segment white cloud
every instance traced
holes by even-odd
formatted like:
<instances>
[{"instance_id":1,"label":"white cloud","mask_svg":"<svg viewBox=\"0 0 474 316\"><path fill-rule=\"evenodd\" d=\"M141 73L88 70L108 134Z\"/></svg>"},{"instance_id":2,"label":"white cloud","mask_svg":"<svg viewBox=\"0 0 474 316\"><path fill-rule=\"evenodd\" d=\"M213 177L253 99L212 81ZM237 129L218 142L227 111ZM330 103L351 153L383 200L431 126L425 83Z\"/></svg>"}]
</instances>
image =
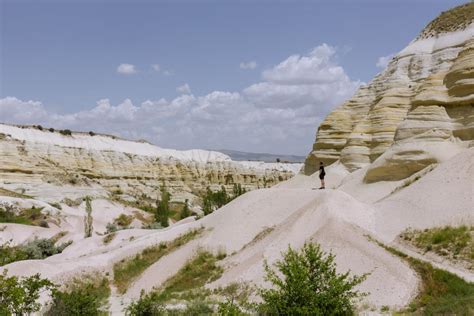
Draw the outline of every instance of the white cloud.
<instances>
[{"instance_id":1,"label":"white cloud","mask_svg":"<svg viewBox=\"0 0 474 316\"><path fill-rule=\"evenodd\" d=\"M159 72L160 72L161 69L159 64L152 64L151 66L154 71Z\"/></svg>"},{"instance_id":2,"label":"white cloud","mask_svg":"<svg viewBox=\"0 0 474 316\"><path fill-rule=\"evenodd\" d=\"M14 97L7 97L0 100L0 121L7 122L12 122L18 124L28 124L37 121L42 121L49 116L41 102L33 101L23 101L18 99Z\"/></svg>"},{"instance_id":3,"label":"white cloud","mask_svg":"<svg viewBox=\"0 0 474 316\"><path fill-rule=\"evenodd\" d=\"M257 65L256 61L250 61L248 62L241 62L240 64L240 68L243 69L247 70L248 69L254 69L258 66Z\"/></svg>"},{"instance_id":4,"label":"white cloud","mask_svg":"<svg viewBox=\"0 0 474 316\"><path fill-rule=\"evenodd\" d=\"M325 44L323 44L313 49L307 56L293 55L271 69L267 70L263 72L263 78L268 81L284 85L326 84L332 82L336 82L347 77L342 67L336 64L333 60L336 51L335 48Z\"/></svg>"},{"instance_id":5,"label":"white cloud","mask_svg":"<svg viewBox=\"0 0 474 316\"><path fill-rule=\"evenodd\" d=\"M261 151L306 154L310 149L316 129L322 119L333 107L352 95L359 83L350 79L334 59L336 49L326 44L317 47L307 55L294 55L272 68L265 71L263 75L264 81L252 85L240 92L215 91L203 96L192 96L188 83L178 88L181 95L171 100L148 100L138 105L127 99L115 106L106 99L98 101L94 107L88 110L62 115L48 112L41 103L32 101L22 101L15 98L0 99L0 117L2 121L11 123L40 124L44 126L110 133L133 139L146 139L160 146L174 148L232 148L251 151Z\"/></svg>"},{"instance_id":6,"label":"white cloud","mask_svg":"<svg viewBox=\"0 0 474 316\"><path fill-rule=\"evenodd\" d=\"M135 65L123 63L124 64L120 64L117 68L117 73L121 74L125 74L128 75L137 73L137 71L135 67Z\"/></svg>"},{"instance_id":7,"label":"white cloud","mask_svg":"<svg viewBox=\"0 0 474 316\"><path fill-rule=\"evenodd\" d=\"M379 57L376 64L376 67L381 68L383 69L387 67L389 63L395 55L396 54L390 54L386 56Z\"/></svg>"},{"instance_id":8,"label":"white cloud","mask_svg":"<svg viewBox=\"0 0 474 316\"><path fill-rule=\"evenodd\" d=\"M164 70L163 73L164 75L169 76L170 76L174 74L174 72L170 70Z\"/></svg>"},{"instance_id":9,"label":"white cloud","mask_svg":"<svg viewBox=\"0 0 474 316\"><path fill-rule=\"evenodd\" d=\"M191 90L189 85L186 82L185 84L180 86L176 88L176 91L181 94L191 94Z\"/></svg>"}]
</instances>

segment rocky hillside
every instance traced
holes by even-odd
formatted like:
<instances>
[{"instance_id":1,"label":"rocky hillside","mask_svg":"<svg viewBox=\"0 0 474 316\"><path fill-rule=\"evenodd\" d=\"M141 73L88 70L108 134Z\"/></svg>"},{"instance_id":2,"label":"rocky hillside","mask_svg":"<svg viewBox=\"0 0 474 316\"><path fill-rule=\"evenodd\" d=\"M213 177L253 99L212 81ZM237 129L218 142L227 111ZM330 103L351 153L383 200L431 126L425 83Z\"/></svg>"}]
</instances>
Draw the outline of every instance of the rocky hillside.
<instances>
[{"instance_id":1,"label":"rocky hillside","mask_svg":"<svg viewBox=\"0 0 474 316\"><path fill-rule=\"evenodd\" d=\"M173 200L182 201L199 202L199 196L209 187L220 188L223 184L230 192L234 184L239 184L247 190L271 186L292 176L301 168L301 164L292 164L252 162L234 162L228 156L218 152L199 150L179 151L160 148L145 142L136 142L124 140L113 136L50 130L39 127L20 127L0 124L0 186L15 192L40 197L50 202L59 202L65 198L79 198L81 194L99 197L113 196L128 201L137 201L144 198L155 200L160 192L159 188L165 185L172 194Z\"/></svg>"},{"instance_id":2,"label":"rocky hillside","mask_svg":"<svg viewBox=\"0 0 474 316\"><path fill-rule=\"evenodd\" d=\"M317 170L319 161L329 164L339 160L350 172L366 167L364 181L368 183L404 179L432 164L446 160L473 144L474 136L474 5L472 2L443 13L426 27L417 38L395 56L384 71L378 75L367 85L361 87L354 96L329 114L319 127L313 147L305 162L304 174L311 174Z\"/></svg>"}]
</instances>

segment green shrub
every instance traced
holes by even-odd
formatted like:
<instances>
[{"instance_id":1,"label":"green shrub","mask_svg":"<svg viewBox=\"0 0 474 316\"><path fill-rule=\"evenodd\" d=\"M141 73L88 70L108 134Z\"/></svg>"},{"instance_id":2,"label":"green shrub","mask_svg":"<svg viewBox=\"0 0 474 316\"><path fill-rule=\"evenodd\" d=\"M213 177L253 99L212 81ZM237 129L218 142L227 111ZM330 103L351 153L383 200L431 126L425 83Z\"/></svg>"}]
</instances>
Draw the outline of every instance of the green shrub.
<instances>
[{"instance_id":1,"label":"green shrub","mask_svg":"<svg viewBox=\"0 0 474 316\"><path fill-rule=\"evenodd\" d=\"M283 259L275 263L276 271L265 263L266 280L273 284L273 288L267 289L259 289L263 302L259 307L260 313L272 315L344 315L353 313L353 299L363 295L353 288L364 281L367 275L357 276L349 276L349 272L342 274L337 273L333 254L325 254L318 245L307 242L300 251L295 251L289 247L287 252L283 254Z\"/></svg>"},{"instance_id":2,"label":"green shrub","mask_svg":"<svg viewBox=\"0 0 474 316\"><path fill-rule=\"evenodd\" d=\"M185 203L180 213L180 219L183 219L189 217L191 214L191 210L190 212L188 200L187 198L185 201Z\"/></svg>"},{"instance_id":3,"label":"green shrub","mask_svg":"<svg viewBox=\"0 0 474 316\"><path fill-rule=\"evenodd\" d=\"M49 130L48 128L49 132L53 132L56 130L53 128L49 128Z\"/></svg>"},{"instance_id":4,"label":"green shrub","mask_svg":"<svg viewBox=\"0 0 474 316\"><path fill-rule=\"evenodd\" d=\"M118 225L119 226L123 229L128 227L132 222L133 220L133 216L124 214L120 214L115 220L114 218L114 224Z\"/></svg>"},{"instance_id":5,"label":"green shrub","mask_svg":"<svg viewBox=\"0 0 474 316\"><path fill-rule=\"evenodd\" d=\"M145 295L144 291L142 290L140 297L137 301L133 302L127 307L126 311L126 315L135 316L152 316L165 315L166 309L164 304L159 298L159 292L152 292L149 294Z\"/></svg>"},{"instance_id":6,"label":"green shrub","mask_svg":"<svg viewBox=\"0 0 474 316\"><path fill-rule=\"evenodd\" d=\"M7 277L7 271L5 271L0 276L0 315L4 316L17 315L27 315L39 311L41 306L37 301L41 292L50 290L54 288L54 286L49 280L41 279L39 274L24 278L19 279L17 276Z\"/></svg>"},{"instance_id":7,"label":"green shrub","mask_svg":"<svg viewBox=\"0 0 474 316\"><path fill-rule=\"evenodd\" d=\"M56 254L60 253L68 246L73 242L71 241L62 244L58 246L55 246L55 241L52 239L35 239L35 240L28 242L25 244L14 246L10 246L9 243L0 245L0 266L1 266L17 261L35 259L43 259Z\"/></svg>"},{"instance_id":8,"label":"green shrub","mask_svg":"<svg viewBox=\"0 0 474 316\"><path fill-rule=\"evenodd\" d=\"M65 136L71 136L72 134L71 130L67 129L65 129L63 130L58 131L61 132L59 133Z\"/></svg>"},{"instance_id":9,"label":"green shrub","mask_svg":"<svg viewBox=\"0 0 474 316\"><path fill-rule=\"evenodd\" d=\"M98 278L95 276L89 277L85 276L81 280L76 279L71 283L69 283L65 291L53 290L53 300L46 316L61 316L66 315L77 316L88 315L86 316L100 315L104 314L100 309L104 304L110 295L110 290L108 278Z\"/></svg>"}]
</instances>

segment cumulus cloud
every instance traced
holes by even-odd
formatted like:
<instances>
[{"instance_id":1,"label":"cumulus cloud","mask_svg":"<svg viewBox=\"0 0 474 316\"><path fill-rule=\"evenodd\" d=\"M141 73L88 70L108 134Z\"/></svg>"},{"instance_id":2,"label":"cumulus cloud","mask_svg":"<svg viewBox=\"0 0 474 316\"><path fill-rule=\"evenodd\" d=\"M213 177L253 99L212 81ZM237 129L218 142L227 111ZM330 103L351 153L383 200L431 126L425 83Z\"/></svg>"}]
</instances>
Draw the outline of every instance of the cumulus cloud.
<instances>
[{"instance_id":1,"label":"cumulus cloud","mask_svg":"<svg viewBox=\"0 0 474 316\"><path fill-rule=\"evenodd\" d=\"M184 83L186 84L177 87L176 90L178 93L183 94L191 94L191 90L189 85L187 84L189 83Z\"/></svg>"},{"instance_id":2,"label":"cumulus cloud","mask_svg":"<svg viewBox=\"0 0 474 316\"><path fill-rule=\"evenodd\" d=\"M152 64L151 66L154 71L159 72L160 72L161 68L159 64Z\"/></svg>"},{"instance_id":3,"label":"cumulus cloud","mask_svg":"<svg viewBox=\"0 0 474 316\"><path fill-rule=\"evenodd\" d=\"M0 120L4 122L12 122L18 124L28 124L36 121L41 121L45 120L48 116L48 114L41 102L35 101L23 101L18 99L14 97L7 97L0 100Z\"/></svg>"},{"instance_id":4,"label":"cumulus cloud","mask_svg":"<svg viewBox=\"0 0 474 316\"><path fill-rule=\"evenodd\" d=\"M41 103L33 101L22 101L15 98L0 99L0 116L3 121L11 123L36 124L55 127L109 133L132 139L146 139L162 147L179 148L231 148L250 151L306 154L310 149L317 126L333 107L351 96L360 82L351 80L334 59L336 49L324 43L305 55L293 55L262 74L264 80L248 87L239 92L217 91L201 96L192 95L188 84L179 87L181 95L171 100L148 100L140 104L134 104L129 98L114 106L108 99L99 100L91 109L69 114L56 114L48 112Z\"/></svg>"},{"instance_id":5,"label":"cumulus cloud","mask_svg":"<svg viewBox=\"0 0 474 316\"><path fill-rule=\"evenodd\" d=\"M395 55L396 54L390 54L386 56L379 57L376 64L376 67L383 69L387 67L389 63Z\"/></svg>"},{"instance_id":6,"label":"cumulus cloud","mask_svg":"<svg viewBox=\"0 0 474 316\"><path fill-rule=\"evenodd\" d=\"M122 74L128 75L137 73L137 71L135 67L136 66L132 64L122 63L124 64L120 64L117 68L117 73Z\"/></svg>"},{"instance_id":7,"label":"cumulus cloud","mask_svg":"<svg viewBox=\"0 0 474 316\"><path fill-rule=\"evenodd\" d=\"M257 65L256 61L250 61L248 62L241 62L240 64L240 68L243 69L247 70L248 69L254 69L258 66Z\"/></svg>"}]
</instances>

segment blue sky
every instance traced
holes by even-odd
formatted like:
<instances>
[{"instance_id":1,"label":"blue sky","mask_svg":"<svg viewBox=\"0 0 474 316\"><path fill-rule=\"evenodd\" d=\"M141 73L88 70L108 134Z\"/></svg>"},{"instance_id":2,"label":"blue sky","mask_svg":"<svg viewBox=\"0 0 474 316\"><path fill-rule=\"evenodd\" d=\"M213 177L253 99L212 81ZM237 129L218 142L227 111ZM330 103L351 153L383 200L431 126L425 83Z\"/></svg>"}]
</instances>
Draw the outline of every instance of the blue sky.
<instances>
[{"instance_id":1,"label":"blue sky","mask_svg":"<svg viewBox=\"0 0 474 316\"><path fill-rule=\"evenodd\" d=\"M351 95L359 82L368 82L381 69L376 66L378 58L395 53L408 44L426 24L441 12L466 1L367 1L86 1L1 1L1 65L0 98L14 97L17 103L4 110L0 121L15 123L48 123L76 128L91 128L132 138L146 138L162 146L178 148L228 148L241 150L304 154L309 151L317 124L336 104ZM261 106L260 89L250 96L243 92L254 85L267 82L280 84L275 67L293 55L310 56L312 51L325 43L329 48L321 60L343 72L346 91L337 97L314 101L298 98L302 108L311 103L315 109L312 122L304 122L307 126L296 134L286 135L282 127L285 121L295 117L291 112L293 95L282 105L272 107L267 99ZM218 114L233 106L253 110L247 102L255 102L256 116L282 114L269 121L254 121L262 129L256 134L247 134L248 127L231 131L225 125L217 136L204 137L213 121L227 118ZM146 127L135 119L133 123L125 116L139 112L145 102L152 102L160 112L187 97L189 105L181 111L167 112L156 119L157 124ZM94 124L81 123L76 114L94 111L99 100L108 100L107 114ZM17 106L28 111L31 104L46 116L32 114L29 118L12 114L12 108ZM199 113L198 109L210 110L209 101L215 91L228 93L219 96L214 112ZM175 137L174 130L194 124L189 131ZM192 121L183 122L183 118L193 111L198 112ZM122 68L132 73L125 74L116 71L121 64L134 65ZM245 142L246 138L261 136L262 141ZM255 67L242 67L241 63L255 62ZM307 117L310 106L299 113ZM287 95L278 93L278 102ZM198 131L203 132L200 136L190 135ZM285 128L295 128L296 121ZM154 70L152 65L159 65L159 71ZM176 89L186 83L188 88ZM246 94L243 100L234 100Z\"/></svg>"}]
</instances>

